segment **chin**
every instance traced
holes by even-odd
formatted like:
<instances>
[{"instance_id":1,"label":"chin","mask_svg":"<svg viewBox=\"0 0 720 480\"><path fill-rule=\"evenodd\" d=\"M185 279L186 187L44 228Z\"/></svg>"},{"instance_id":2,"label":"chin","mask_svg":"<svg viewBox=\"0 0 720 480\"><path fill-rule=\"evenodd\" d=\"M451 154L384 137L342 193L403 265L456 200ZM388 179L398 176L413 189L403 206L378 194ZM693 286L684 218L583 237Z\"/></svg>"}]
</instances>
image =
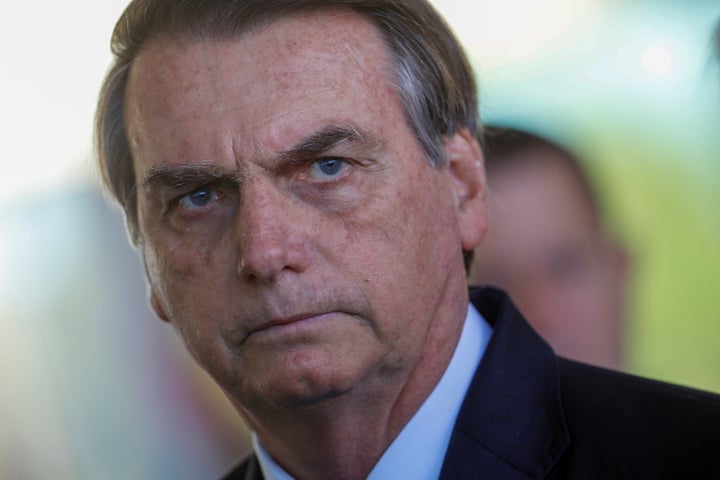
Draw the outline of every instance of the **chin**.
<instances>
[{"instance_id":1,"label":"chin","mask_svg":"<svg viewBox=\"0 0 720 480\"><path fill-rule=\"evenodd\" d=\"M285 354L259 362L259 368L247 367L240 383L241 387L235 398L242 404L252 409L251 405L271 405L276 408L291 408L318 404L343 395L352 389L363 376L360 369L346 364L340 364L334 360L338 356L314 349L304 350Z\"/></svg>"}]
</instances>

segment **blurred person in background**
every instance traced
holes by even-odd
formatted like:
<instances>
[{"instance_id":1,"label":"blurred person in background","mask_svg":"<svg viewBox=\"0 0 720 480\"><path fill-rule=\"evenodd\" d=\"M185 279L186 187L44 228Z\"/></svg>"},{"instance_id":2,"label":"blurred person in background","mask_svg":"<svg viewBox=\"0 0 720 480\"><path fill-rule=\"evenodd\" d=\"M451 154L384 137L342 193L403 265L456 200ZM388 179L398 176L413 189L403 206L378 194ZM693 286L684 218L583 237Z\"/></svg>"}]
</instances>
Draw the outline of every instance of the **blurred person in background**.
<instances>
[{"instance_id":1,"label":"blurred person in background","mask_svg":"<svg viewBox=\"0 0 720 480\"><path fill-rule=\"evenodd\" d=\"M517 129L498 127L486 127L484 139L485 164L491 192L489 206L491 226L481 246L476 250L470 276L470 284L499 286L508 292L531 324L551 345L558 354L604 367L619 368L623 365L623 344L628 265L628 257L624 249L606 228L598 197L579 159L558 144L534 134Z\"/></svg>"}]
</instances>

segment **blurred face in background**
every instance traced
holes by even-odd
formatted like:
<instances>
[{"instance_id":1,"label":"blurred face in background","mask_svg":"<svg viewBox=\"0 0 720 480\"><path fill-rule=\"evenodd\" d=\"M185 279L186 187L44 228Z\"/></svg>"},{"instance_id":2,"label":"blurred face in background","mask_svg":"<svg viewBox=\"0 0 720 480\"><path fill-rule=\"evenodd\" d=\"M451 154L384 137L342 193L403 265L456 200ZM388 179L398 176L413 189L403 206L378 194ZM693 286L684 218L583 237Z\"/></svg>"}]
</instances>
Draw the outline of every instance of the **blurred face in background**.
<instances>
[{"instance_id":1,"label":"blurred face in background","mask_svg":"<svg viewBox=\"0 0 720 480\"><path fill-rule=\"evenodd\" d=\"M617 368L621 366L626 257L622 249L606 236L575 171L569 168L558 152L545 149L530 149L513 155L541 156L530 161L519 160L508 162L489 173L490 195L490 225L487 237L476 251L469 284L495 285L507 290L519 308L533 326L560 355L598 365Z\"/></svg>"}]
</instances>

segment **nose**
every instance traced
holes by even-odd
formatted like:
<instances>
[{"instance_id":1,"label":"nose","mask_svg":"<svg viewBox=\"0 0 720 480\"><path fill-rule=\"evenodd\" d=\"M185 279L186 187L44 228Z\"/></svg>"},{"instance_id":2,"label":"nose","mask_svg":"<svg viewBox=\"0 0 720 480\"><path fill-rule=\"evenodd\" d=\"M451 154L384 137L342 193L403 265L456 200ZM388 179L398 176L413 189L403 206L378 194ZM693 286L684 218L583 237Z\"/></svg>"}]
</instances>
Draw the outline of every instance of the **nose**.
<instances>
[{"instance_id":1,"label":"nose","mask_svg":"<svg viewBox=\"0 0 720 480\"><path fill-rule=\"evenodd\" d=\"M273 283L284 270L302 271L306 266L303 251L303 243L300 239L298 228L302 219L293 217L297 209L292 200L269 181L256 179L245 183L241 196L237 220L238 230L237 235L239 252L237 270L241 279L248 282Z\"/></svg>"}]
</instances>

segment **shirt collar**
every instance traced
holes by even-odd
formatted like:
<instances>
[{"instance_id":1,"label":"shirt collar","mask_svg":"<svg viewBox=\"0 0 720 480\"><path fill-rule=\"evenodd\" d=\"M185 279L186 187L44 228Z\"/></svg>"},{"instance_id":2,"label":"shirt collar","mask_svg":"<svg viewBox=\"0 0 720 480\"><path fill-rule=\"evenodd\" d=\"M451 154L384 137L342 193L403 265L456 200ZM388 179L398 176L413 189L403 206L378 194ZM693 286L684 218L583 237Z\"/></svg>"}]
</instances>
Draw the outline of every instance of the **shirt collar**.
<instances>
[{"instance_id":1,"label":"shirt collar","mask_svg":"<svg viewBox=\"0 0 720 480\"><path fill-rule=\"evenodd\" d=\"M469 305L468 311L459 342L446 370L436 387L420 408L388 448L370 473L368 480L378 480L396 478L411 478L419 480L434 480L438 478L457 416L476 369L483 355L493 331L473 305ZM253 445L264 476L266 480L293 480L293 478L276 463L262 446L257 436L253 433Z\"/></svg>"}]
</instances>

